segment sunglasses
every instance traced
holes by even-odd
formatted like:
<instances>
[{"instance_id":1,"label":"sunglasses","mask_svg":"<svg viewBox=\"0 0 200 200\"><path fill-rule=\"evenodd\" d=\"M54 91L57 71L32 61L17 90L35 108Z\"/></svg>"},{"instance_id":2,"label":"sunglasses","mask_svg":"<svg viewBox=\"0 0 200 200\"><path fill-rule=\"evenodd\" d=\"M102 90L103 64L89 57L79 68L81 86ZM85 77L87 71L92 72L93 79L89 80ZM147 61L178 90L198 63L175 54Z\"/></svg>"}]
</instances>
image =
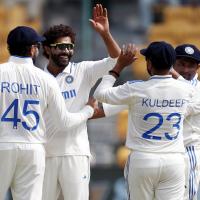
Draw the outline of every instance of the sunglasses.
<instances>
[{"instance_id":1,"label":"sunglasses","mask_svg":"<svg viewBox=\"0 0 200 200\"><path fill-rule=\"evenodd\" d=\"M56 43L54 44L50 44L50 48L51 47L59 48L61 50L65 50L67 48L69 50L73 50L74 48L74 44L72 43Z\"/></svg>"}]
</instances>

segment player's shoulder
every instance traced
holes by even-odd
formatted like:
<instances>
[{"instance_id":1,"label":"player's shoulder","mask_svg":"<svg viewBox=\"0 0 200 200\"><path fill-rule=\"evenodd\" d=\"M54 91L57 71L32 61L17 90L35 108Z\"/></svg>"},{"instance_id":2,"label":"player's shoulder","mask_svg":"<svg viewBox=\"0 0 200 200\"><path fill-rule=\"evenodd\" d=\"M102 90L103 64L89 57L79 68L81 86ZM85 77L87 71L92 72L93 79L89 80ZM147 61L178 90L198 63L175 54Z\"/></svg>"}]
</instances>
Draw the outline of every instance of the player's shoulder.
<instances>
[{"instance_id":1,"label":"player's shoulder","mask_svg":"<svg viewBox=\"0 0 200 200\"><path fill-rule=\"evenodd\" d=\"M82 65L87 65L85 66L89 65L92 65L96 63L102 63L100 62L104 63L111 62L116 62L117 60L117 58L105 57L101 59L91 60L86 60L79 62L78 62L75 64Z\"/></svg>"},{"instance_id":2,"label":"player's shoulder","mask_svg":"<svg viewBox=\"0 0 200 200\"><path fill-rule=\"evenodd\" d=\"M184 90L194 90L194 86L189 83L188 82L175 79L173 79L172 86L176 88L180 88Z\"/></svg>"},{"instance_id":3,"label":"player's shoulder","mask_svg":"<svg viewBox=\"0 0 200 200\"><path fill-rule=\"evenodd\" d=\"M42 70L42 69L35 66L34 65L31 69L32 72L37 73L37 75L43 77L47 77L45 76L49 74L43 71L45 70Z\"/></svg>"},{"instance_id":4,"label":"player's shoulder","mask_svg":"<svg viewBox=\"0 0 200 200\"><path fill-rule=\"evenodd\" d=\"M51 84L56 82L56 80L54 76L49 73L47 73L43 70L39 68L35 67L33 67L32 70L34 71L35 75L36 76L40 79L47 83L51 85Z\"/></svg>"},{"instance_id":5,"label":"player's shoulder","mask_svg":"<svg viewBox=\"0 0 200 200\"><path fill-rule=\"evenodd\" d=\"M7 69L5 68L11 64L8 62L3 62L5 63L1 63L0 66L0 70L5 69Z\"/></svg>"},{"instance_id":6,"label":"player's shoulder","mask_svg":"<svg viewBox=\"0 0 200 200\"><path fill-rule=\"evenodd\" d=\"M128 83L127 84L131 85L134 84L140 84L145 82L142 80L130 80L126 82Z\"/></svg>"},{"instance_id":7,"label":"player's shoulder","mask_svg":"<svg viewBox=\"0 0 200 200\"><path fill-rule=\"evenodd\" d=\"M67 68L71 70L69 71L73 71L77 70L75 71L79 70L83 70L83 69L86 64L84 64L88 61L82 61L78 62L70 62L66 68L64 69L67 70Z\"/></svg>"},{"instance_id":8,"label":"player's shoulder","mask_svg":"<svg viewBox=\"0 0 200 200\"><path fill-rule=\"evenodd\" d=\"M0 66L9 65L11 63L7 62L2 62L4 63L0 63Z\"/></svg>"},{"instance_id":9,"label":"player's shoulder","mask_svg":"<svg viewBox=\"0 0 200 200\"><path fill-rule=\"evenodd\" d=\"M131 90L135 90L139 89L140 90L143 88L145 88L145 81L141 80L130 80L125 83L126 87L127 87Z\"/></svg>"}]
</instances>

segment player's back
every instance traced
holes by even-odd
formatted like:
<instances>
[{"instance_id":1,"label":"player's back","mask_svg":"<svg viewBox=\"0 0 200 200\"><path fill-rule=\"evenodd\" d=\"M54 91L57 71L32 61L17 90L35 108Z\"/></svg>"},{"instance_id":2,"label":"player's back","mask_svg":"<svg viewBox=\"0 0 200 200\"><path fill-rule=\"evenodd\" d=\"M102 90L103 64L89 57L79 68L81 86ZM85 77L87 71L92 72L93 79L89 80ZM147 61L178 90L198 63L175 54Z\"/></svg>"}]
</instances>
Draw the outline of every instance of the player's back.
<instances>
[{"instance_id":1,"label":"player's back","mask_svg":"<svg viewBox=\"0 0 200 200\"><path fill-rule=\"evenodd\" d=\"M11 142L34 143L41 143L45 142L45 126L43 118L43 114L46 108L47 104L47 98L49 90L47 79L48 79L47 75L41 70L35 67L32 63L32 59L30 58L23 59L15 57L11 57L11 61L0 65L0 98L2 103L0 105L0 117L1 121L0 126L0 142Z\"/></svg>"},{"instance_id":2,"label":"player's back","mask_svg":"<svg viewBox=\"0 0 200 200\"><path fill-rule=\"evenodd\" d=\"M152 76L148 81L135 83L130 83L130 92L133 97L129 105L129 123L127 139L126 143L128 147L135 150L147 152L182 152L184 151L182 131L184 115L189 101L190 101L193 94L193 88L188 84L175 80L170 76Z\"/></svg>"}]
</instances>

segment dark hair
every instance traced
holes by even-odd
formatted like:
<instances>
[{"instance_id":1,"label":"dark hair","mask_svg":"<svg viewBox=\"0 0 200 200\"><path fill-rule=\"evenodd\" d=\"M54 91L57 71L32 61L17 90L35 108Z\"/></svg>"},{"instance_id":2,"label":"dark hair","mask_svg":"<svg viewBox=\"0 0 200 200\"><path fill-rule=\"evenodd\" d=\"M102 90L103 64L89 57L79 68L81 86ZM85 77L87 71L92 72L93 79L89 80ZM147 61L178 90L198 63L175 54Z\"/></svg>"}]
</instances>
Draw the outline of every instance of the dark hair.
<instances>
[{"instance_id":1,"label":"dark hair","mask_svg":"<svg viewBox=\"0 0 200 200\"><path fill-rule=\"evenodd\" d=\"M49 28L43 35L46 39L43 43L43 46L49 46L51 44L55 43L55 42L58 38L65 37L70 37L73 44L74 42L75 44L75 38L76 34L75 34L70 26L66 26L66 25L61 24L59 25L55 25ZM48 54L47 54L44 49L43 55L47 58L49 58Z\"/></svg>"},{"instance_id":2,"label":"dark hair","mask_svg":"<svg viewBox=\"0 0 200 200\"><path fill-rule=\"evenodd\" d=\"M149 58L147 57L151 62L154 68L159 71L165 70L169 70L172 66L173 65L169 65L168 63L161 62L158 62L157 60L150 57Z\"/></svg>"},{"instance_id":3,"label":"dark hair","mask_svg":"<svg viewBox=\"0 0 200 200\"><path fill-rule=\"evenodd\" d=\"M22 45L21 46L15 45L10 46L12 45L8 46L8 50L11 56L12 55L21 56L25 57L29 57L30 55L31 45L26 46Z\"/></svg>"}]
</instances>

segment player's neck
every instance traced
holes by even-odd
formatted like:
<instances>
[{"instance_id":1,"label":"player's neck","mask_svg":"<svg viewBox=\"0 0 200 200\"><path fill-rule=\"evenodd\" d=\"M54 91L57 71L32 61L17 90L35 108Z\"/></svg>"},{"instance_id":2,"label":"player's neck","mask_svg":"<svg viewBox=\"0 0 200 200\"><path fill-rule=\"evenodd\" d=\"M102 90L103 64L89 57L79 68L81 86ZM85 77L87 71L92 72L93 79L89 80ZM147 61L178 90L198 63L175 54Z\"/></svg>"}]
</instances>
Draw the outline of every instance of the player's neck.
<instances>
[{"instance_id":1,"label":"player's neck","mask_svg":"<svg viewBox=\"0 0 200 200\"><path fill-rule=\"evenodd\" d=\"M169 75L170 74L169 70L156 70L154 69L152 73L154 75L162 76Z\"/></svg>"},{"instance_id":2,"label":"player's neck","mask_svg":"<svg viewBox=\"0 0 200 200\"><path fill-rule=\"evenodd\" d=\"M61 68L63 67L60 67L54 66L50 64L48 64L47 67L48 71L54 76L56 77L57 75L63 71L65 67Z\"/></svg>"}]
</instances>

